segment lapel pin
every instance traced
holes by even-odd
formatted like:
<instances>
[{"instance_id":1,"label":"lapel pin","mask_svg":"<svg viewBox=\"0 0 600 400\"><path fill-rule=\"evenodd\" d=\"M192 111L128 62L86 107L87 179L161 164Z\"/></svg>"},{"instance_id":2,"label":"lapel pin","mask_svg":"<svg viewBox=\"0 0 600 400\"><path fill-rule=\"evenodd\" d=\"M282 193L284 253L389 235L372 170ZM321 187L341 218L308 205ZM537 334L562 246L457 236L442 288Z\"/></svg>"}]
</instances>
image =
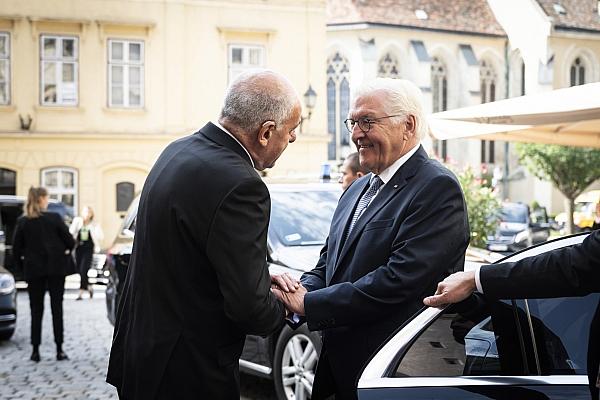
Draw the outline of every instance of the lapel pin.
<instances>
[{"instance_id":1,"label":"lapel pin","mask_svg":"<svg viewBox=\"0 0 600 400\"><path fill-rule=\"evenodd\" d=\"M397 183L396 185L393 186L396 190L398 187Z\"/></svg>"}]
</instances>

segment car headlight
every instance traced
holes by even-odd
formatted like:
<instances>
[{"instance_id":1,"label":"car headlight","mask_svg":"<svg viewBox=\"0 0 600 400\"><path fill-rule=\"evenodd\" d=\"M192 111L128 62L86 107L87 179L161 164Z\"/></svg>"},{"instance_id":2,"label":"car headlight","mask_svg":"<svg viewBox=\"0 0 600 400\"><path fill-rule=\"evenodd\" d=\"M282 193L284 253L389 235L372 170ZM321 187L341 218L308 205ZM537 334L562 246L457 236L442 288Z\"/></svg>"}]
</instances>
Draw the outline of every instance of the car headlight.
<instances>
[{"instance_id":1,"label":"car headlight","mask_svg":"<svg viewBox=\"0 0 600 400\"><path fill-rule=\"evenodd\" d=\"M515 239L515 243L520 243L526 241L528 238L528 231L526 230L524 231L522 231L516 234Z\"/></svg>"},{"instance_id":2,"label":"car headlight","mask_svg":"<svg viewBox=\"0 0 600 400\"><path fill-rule=\"evenodd\" d=\"M0 274L0 295L5 294L12 293L15 289L15 281L12 275L8 274Z\"/></svg>"}]
</instances>

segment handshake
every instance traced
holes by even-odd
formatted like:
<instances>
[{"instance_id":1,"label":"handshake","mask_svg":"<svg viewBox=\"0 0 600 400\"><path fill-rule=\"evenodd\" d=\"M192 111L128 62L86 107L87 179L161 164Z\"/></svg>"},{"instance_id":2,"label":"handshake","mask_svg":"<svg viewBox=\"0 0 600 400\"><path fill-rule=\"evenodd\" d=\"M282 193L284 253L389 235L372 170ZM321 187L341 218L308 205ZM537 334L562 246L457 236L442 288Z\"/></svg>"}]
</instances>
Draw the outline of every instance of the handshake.
<instances>
[{"instance_id":1,"label":"handshake","mask_svg":"<svg viewBox=\"0 0 600 400\"><path fill-rule=\"evenodd\" d=\"M289 274L285 273L280 275L271 275L271 290L279 300L283 303L289 314L294 313L300 316L305 316L304 305L304 297L307 291L305 287L297 279L292 278Z\"/></svg>"}]
</instances>

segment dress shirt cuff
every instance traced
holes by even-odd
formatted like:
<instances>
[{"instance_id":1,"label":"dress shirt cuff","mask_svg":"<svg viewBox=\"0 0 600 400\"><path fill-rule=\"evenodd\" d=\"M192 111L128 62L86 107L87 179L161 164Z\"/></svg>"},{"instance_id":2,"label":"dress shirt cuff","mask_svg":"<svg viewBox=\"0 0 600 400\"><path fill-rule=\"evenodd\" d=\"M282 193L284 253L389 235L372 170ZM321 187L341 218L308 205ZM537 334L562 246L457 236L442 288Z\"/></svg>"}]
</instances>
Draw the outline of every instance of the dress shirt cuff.
<instances>
[{"instance_id":1,"label":"dress shirt cuff","mask_svg":"<svg viewBox=\"0 0 600 400\"><path fill-rule=\"evenodd\" d=\"M475 269L475 280L477 291L478 292L482 294L483 294L483 289L481 283L480 276L480 272L481 266L480 266Z\"/></svg>"},{"instance_id":2,"label":"dress shirt cuff","mask_svg":"<svg viewBox=\"0 0 600 400\"><path fill-rule=\"evenodd\" d=\"M292 323L296 324L299 323L300 319L300 317L298 314L294 313L287 313L286 319Z\"/></svg>"}]
</instances>

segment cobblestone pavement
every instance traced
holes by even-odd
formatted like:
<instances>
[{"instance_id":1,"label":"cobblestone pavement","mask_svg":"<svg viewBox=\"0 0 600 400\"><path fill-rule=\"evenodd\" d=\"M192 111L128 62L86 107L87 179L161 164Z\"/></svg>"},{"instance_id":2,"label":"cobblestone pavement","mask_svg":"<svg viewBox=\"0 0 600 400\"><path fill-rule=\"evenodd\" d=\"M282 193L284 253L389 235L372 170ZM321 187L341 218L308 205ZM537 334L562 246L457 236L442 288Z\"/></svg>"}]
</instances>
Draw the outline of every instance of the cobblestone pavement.
<instances>
[{"instance_id":1,"label":"cobblestone pavement","mask_svg":"<svg viewBox=\"0 0 600 400\"><path fill-rule=\"evenodd\" d=\"M0 400L69 399L83 399L96 400L117 399L116 390L105 382L105 377L113 329L107 320L103 287L97 285L93 300L89 300L86 293L83 301L75 301L77 282L68 282L63 305L64 313L65 342L63 347L71 360L56 362L49 299L46 295L42 334L42 343L40 347L41 362L35 363L28 359L31 353L30 338L30 319L28 295L25 290L20 290L17 297L18 317L17 328L11 340L0 342ZM242 374L241 379L241 400L275 400L271 382Z\"/></svg>"}]
</instances>

